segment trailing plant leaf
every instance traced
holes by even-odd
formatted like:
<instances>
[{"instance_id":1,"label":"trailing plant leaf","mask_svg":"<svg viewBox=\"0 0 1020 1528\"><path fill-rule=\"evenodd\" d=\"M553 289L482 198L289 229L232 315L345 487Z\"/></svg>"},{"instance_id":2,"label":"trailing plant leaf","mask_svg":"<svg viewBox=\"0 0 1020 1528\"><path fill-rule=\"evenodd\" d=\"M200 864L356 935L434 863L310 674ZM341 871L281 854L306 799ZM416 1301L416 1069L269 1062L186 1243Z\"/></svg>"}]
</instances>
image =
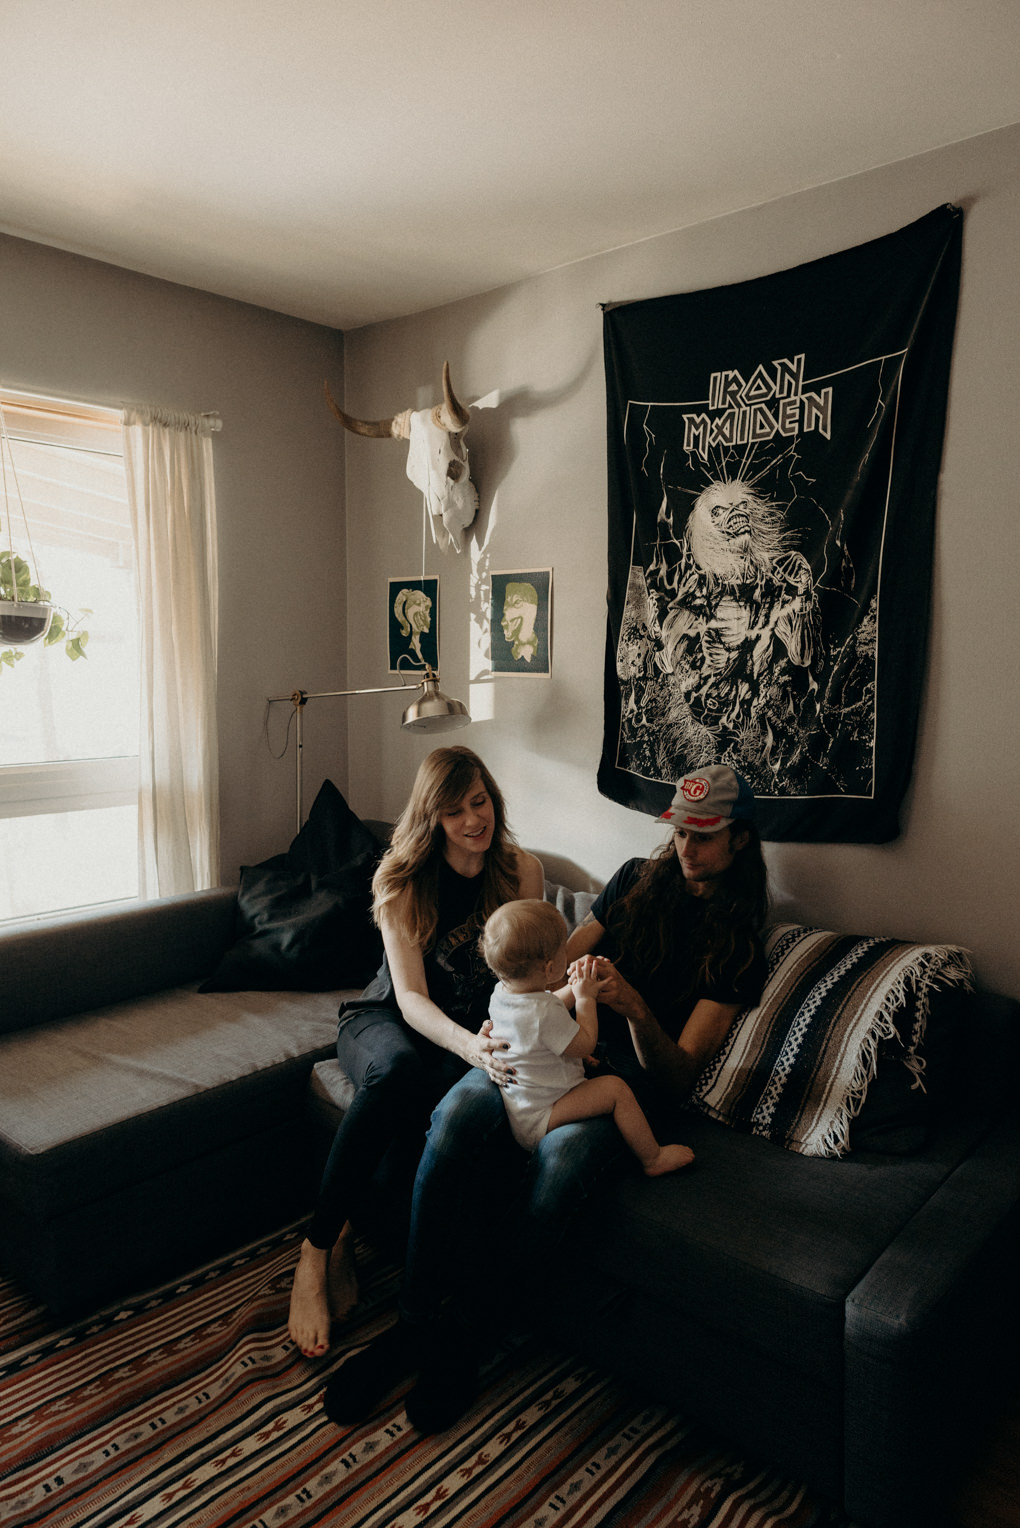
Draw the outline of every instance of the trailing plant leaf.
<instances>
[{"instance_id":1,"label":"trailing plant leaf","mask_svg":"<svg viewBox=\"0 0 1020 1528\"><path fill-rule=\"evenodd\" d=\"M77 619L72 620L66 611L59 612L61 623L61 632L65 638L65 652L72 661L88 657L85 648L89 640L89 631L80 627L80 619L92 614L92 610L84 607L79 610ZM54 620L59 613L54 611Z\"/></svg>"},{"instance_id":2,"label":"trailing plant leaf","mask_svg":"<svg viewBox=\"0 0 1020 1528\"><path fill-rule=\"evenodd\" d=\"M5 665L12 668L25 656L23 652L11 649L0 651L0 673Z\"/></svg>"}]
</instances>

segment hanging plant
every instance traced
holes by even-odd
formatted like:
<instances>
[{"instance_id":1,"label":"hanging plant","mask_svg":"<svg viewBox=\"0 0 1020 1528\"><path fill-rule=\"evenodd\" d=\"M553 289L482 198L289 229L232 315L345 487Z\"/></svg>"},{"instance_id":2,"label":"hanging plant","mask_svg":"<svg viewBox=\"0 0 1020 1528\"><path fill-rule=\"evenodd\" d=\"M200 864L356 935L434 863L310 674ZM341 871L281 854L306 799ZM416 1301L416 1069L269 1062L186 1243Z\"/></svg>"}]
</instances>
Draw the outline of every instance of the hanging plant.
<instances>
[{"instance_id":1,"label":"hanging plant","mask_svg":"<svg viewBox=\"0 0 1020 1528\"><path fill-rule=\"evenodd\" d=\"M0 641L11 643L11 647L0 650L0 674L4 667L13 668L25 655L20 649L42 639L44 647L51 647L63 640L65 653L73 661L87 657L85 650L89 635L80 621L92 611L82 608L73 619L65 608L54 605L49 591L33 581L31 569L25 560L6 550L0 553Z\"/></svg>"},{"instance_id":2,"label":"hanging plant","mask_svg":"<svg viewBox=\"0 0 1020 1528\"><path fill-rule=\"evenodd\" d=\"M22 648L41 640L47 648L63 640L67 657L74 661L86 657L85 649L89 633L81 627L81 618L93 612L80 609L77 618L72 619L66 609L54 605L49 591L41 586L37 568L34 573L28 562L14 552L12 515L8 483L8 468L16 491L28 550L34 562L30 533L3 411L0 406L0 474L2 478L4 515L0 518L0 530L8 544L6 550L0 551L0 642L12 645L0 648L0 674L5 668L13 668L23 657Z\"/></svg>"}]
</instances>

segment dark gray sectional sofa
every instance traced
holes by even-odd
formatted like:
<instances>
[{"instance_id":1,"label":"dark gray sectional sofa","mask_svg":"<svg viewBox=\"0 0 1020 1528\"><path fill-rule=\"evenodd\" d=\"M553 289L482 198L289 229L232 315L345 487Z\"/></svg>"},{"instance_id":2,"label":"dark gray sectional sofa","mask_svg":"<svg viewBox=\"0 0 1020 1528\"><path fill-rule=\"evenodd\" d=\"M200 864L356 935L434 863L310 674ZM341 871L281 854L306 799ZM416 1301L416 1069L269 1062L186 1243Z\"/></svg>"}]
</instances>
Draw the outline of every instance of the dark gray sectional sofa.
<instances>
[{"instance_id":1,"label":"dark gray sectional sofa","mask_svg":"<svg viewBox=\"0 0 1020 1528\"><path fill-rule=\"evenodd\" d=\"M1015 1103L1017 1004L985 997L966 1000L962 1015L979 1075L960 1076L960 1097L920 1151L905 1157L859 1150L840 1160L803 1156L690 1112L681 1135L697 1154L694 1170L665 1179L616 1181L590 1224L584 1287L559 1313L557 1326L586 1357L617 1372L641 1392L691 1414L835 1502L866 1528L938 1528L955 1482L1018 1370L1017 1268L1020 1251L1020 1114Z\"/></svg>"},{"instance_id":2,"label":"dark gray sectional sofa","mask_svg":"<svg viewBox=\"0 0 1020 1528\"><path fill-rule=\"evenodd\" d=\"M621 1176L591 1203L574 1242L580 1273L567 1286L550 1270L551 1331L646 1394L711 1425L738 1446L807 1482L869 1528L932 1528L976 1426L987 1413L1016 1348L1016 1262L1020 1224L1020 1113L1015 1102L1019 1005L987 994L962 997L954 1018L951 1075L940 1112L907 1156L857 1148L841 1160L804 1156L691 1111L682 1133L698 1154L694 1169L665 1179ZM58 1310L82 1309L186 1267L302 1212L321 1159L308 1126L344 1102L333 1054L336 1008L345 991L198 991L236 937L236 893L223 888L97 916L66 917L0 935L0 1265Z\"/></svg>"},{"instance_id":3,"label":"dark gray sectional sofa","mask_svg":"<svg viewBox=\"0 0 1020 1528\"><path fill-rule=\"evenodd\" d=\"M58 1313L79 1311L198 1263L295 1216L308 1201L313 1173L304 1125L308 1079L312 1064L334 1053L338 1002L354 992L198 992L234 941L237 892L225 888L146 903L107 914L71 916L0 934L0 1264Z\"/></svg>"}]
</instances>

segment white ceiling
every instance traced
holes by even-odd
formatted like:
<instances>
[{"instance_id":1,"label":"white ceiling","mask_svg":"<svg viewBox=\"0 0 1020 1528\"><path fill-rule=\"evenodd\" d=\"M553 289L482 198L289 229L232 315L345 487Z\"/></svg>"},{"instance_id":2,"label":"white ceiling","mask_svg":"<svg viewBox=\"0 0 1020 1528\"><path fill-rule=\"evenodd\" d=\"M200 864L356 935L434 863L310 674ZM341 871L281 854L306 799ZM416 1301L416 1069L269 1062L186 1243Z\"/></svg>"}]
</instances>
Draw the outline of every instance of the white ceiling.
<instances>
[{"instance_id":1,"label":"white ceiling","mask_svg":"<svg viewBox=\"0 0 1020 1528\"><path fill-rule=\"evenodd\" d=\"M1020 121L1020 0L461 0L430 5L418 0L169 0L0 0L0 230L344 329L431 307L613 248Z\"/></svg>"}]
</instances>

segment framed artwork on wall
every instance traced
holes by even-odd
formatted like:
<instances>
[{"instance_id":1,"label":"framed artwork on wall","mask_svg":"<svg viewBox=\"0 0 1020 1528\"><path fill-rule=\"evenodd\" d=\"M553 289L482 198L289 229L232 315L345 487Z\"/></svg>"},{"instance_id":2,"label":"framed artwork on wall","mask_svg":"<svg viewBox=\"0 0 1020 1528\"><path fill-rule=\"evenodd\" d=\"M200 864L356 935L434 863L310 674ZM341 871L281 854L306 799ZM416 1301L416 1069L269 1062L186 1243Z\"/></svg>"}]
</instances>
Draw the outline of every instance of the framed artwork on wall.
<instances>
[{"instance_id":1,"label":"framed artwork on wall","mask_svg":"<svg viewBox=\"0 0 1020 1528\"><path fill-rule=\"evenodd\" d=\"M388 637L389 671L393 673L424 672L427 667L439 670L439 577L390 578L388 585Z\"/></svg>"},{"instance_id":2,"label":"framed artwork on wall","mask_svg":"<svg viewBox=\"0 0 1020 1528\"><path fill-rule=\"evenodd\" d=\"M549 678L551 673L551 569L492 572L491 577L490 616L490 660L493 673Z\"/></svg>"}]
</instances>

